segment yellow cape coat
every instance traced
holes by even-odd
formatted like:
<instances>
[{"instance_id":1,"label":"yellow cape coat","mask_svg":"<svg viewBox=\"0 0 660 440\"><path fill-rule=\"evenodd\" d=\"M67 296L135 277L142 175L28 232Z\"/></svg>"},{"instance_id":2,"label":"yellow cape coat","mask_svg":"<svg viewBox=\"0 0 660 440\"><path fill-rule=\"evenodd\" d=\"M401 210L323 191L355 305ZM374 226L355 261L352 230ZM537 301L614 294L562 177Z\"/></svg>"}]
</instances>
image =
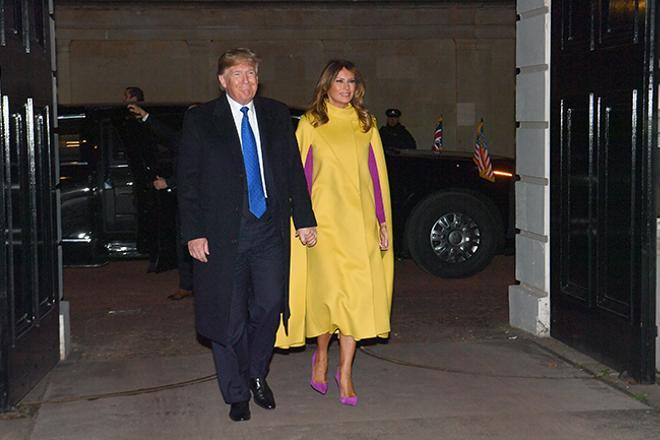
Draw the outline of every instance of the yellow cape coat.
<instances>
[{"instance_id":1,"label":"yellow cape coat","mask_svg":"<svg viewBox=\"0 0 660 440\"><path fill-rule=\"evenodd\" d=\"M275 347L286 348L305 345L305 339L338 331L357 340L376 337L388 337L390 329L390 316L393 282L392 224L389 186L383 149L375 120L367 134L362 131L355 109L351 106L342 109L327 103L329 122L318 127L313 127L309 114L302 117L296 133L303 163L312 155L313 169L311 184L312 205L317 221L318 242L313 248L305 248L292 234L289 332L287 336L281 325L278 331ZM379 224L377 218L373 183L368 164L370 147L373 151L377 167L390 246L385 252L379 249Z\"/></svg>"}]
</instances>

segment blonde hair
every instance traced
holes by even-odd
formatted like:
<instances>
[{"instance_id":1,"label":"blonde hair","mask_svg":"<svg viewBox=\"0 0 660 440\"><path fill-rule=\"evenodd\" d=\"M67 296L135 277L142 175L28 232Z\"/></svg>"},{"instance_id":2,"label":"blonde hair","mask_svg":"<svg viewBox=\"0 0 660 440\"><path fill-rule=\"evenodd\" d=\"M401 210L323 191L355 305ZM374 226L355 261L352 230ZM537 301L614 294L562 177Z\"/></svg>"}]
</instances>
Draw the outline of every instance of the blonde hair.
<instances>
[{"instance_id":1,"label":"blonde hair","mask_svg":"<svg viewBox=\"0 0 660 440\"><path fill-rule=\"evenodd\" d=\"M311 116L311 122L314 128L324 124L329 121L326 102L328 97L327 93L338 74L343 68L354 74L356 82L356 88L351 103L357 114L362 130L366 133L372 128L374 121L373 115L368 111L363 102L364 97L366 90L364 82L358 69L351 61L339 59L335 59L329 61L323 69L315 88L313 99L307 113Z\"/></svg>"},{"instance_id":2,"label":"blonde hair","mask_svg":"<svg viewBox=\"0 0 660 440\"><path fill-rule=\"evenodd\" d=\"M220 56L218 60L218 75L222 75L226 69L241 63L253 64L257 72L261 61L260 57L250 49L246 48L236 48L227 51Z\"/></svg>"}]
</instances>

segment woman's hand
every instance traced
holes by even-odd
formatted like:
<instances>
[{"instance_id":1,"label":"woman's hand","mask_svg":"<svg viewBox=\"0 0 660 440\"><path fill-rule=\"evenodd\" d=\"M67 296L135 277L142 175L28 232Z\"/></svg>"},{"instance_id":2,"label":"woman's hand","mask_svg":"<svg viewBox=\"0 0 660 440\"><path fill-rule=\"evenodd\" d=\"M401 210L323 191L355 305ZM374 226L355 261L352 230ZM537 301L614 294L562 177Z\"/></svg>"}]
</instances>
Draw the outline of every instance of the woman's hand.
<instances>
[{"instance_id":1,"label":"woman's hand","mask_svg":"<svg viewBox=\"0 0 660 440\"><path fill-rule=\"evenodd\" d=\"M296 231L296 234L300 240L302 244L308 247L312 247L316 244L317 240L317 234L316 227L309 227L305 228L301 228Z\"/></svg>"},{"instance_id":2,"label":"woman's hand","mask_svg":"<svg viewBox=\"0 0 660 440\"><path fill-rule=\"evenodd\" d=\"M381 223L380 225L379 240L380 250L384 251L388 249L389 245L388 232L386 223Z\"/></svg>"}]
</instances>

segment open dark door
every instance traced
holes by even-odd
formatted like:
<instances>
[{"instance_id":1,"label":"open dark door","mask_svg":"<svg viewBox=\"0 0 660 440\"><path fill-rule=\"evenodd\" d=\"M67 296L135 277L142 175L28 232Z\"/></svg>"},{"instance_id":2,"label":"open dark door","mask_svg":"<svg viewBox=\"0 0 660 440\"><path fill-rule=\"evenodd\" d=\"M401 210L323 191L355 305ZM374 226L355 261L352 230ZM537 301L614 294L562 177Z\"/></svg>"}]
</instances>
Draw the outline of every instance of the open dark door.
<instances>
[{"instance_id":1,"label":"open dark door","mask_svg":"<svg viewBox=\"0 0 660 440\"><path fill-rule=\"evenodd\" d=\"M57 178L52 132L53 77L50 51L54 40L49 38L51 24L48 4L44 1L7 2L0 10L0 178L2 184L0 195L0 235L2 246L0 256L0 411L8 409L23 397L59 360L59 270L57 246L56 192Z\"/></svg>"},{"instance_id":2,"label":"open dark door","mask_svg":"<svg viewBox=\"0 0 660 440\"><path fill-rule=\"evenodd\" d=\"M147 270L151 272L160 272L176 268L176 233L175 228L176 206L176 198L172 190L158 191L153 188L153 181L157 175L170 176L172 170L163 170L161 164L162 152L167 150L147 125L130 116L125 108L115 110L112 119L106 118L102 120L103 141L107 167L103 183L104 221L108 238L126 237L130 231L135 245L135 255L149 255L149 262ZM156 109L151 117L162 117ZM111 247L113 242L109 241Z\"/></svg>"},{"instance_id":3,"label":"open dark door","mask_svg":"<svg viewBox=\"0 0 660 440\"><path fill-rule=\"evenodd\" d=\"M139 255L138 248L144 254L148 250L137 245L137 229L140 205L136 202L138 192L143 191L144 181L141 177L143 173L138 172L142 167L134 166L128 158L129 151L142 151L142 145L128 145L122 138L122 126L106 114L95 122L103 152L102 170L98 174L102 197L102 218L103 232L108 242L112 252L117 251L111 247L122 247L127 249L126 256L133 254Z\"/></svg>"},{"instance_id":4,"label":"open dark door","mask_svg":"<svg viewBox=\"0 0 660 440\"><path fill-rule=\"evenodd\" d=\"M552 0L551 104L551 335L598 358L618 371L624 371L642 382L654 382L656 221L653 173L653 156L656 145L654 116L657 111L654 73L656 34L655 24L656 16L655 0Z\"/></svg>"}]
</instances>

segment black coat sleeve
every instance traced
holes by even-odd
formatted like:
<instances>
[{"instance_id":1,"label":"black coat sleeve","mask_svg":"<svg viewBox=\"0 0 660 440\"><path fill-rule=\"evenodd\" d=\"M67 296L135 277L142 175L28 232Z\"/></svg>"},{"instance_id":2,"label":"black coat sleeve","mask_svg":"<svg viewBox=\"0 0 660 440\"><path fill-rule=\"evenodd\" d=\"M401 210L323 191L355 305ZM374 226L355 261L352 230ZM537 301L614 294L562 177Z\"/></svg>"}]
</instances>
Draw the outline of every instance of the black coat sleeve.
<instances>
[{"instance_id":1,"label":"black coat sleeve","mask_svg":"<svg viewBox=\"0 0 660 440\"><path fill-rule=\"evenodd\" d=\"M203 147L199 134L195 116L195 109L185 113L179 152L177 159L177 193L181 227L181 233L184 243L197 238L203 238L207 236L202 220L201 180L203 161Z\"/></svg>"},{"instance_id":2,"label":"black coat sleeve","mask_svg":"<svg viewBox=\"0 0 660 440\"><path fill-rule=\"evenodd\" d=\"M155 116L150 114L145 123L145 124L151 131L163 144L167 148L174 154L177 155L182 135L182 133L159 120Z\"/></svg>"},{"instance_id":3,"label":"black coat sleeve","mask_svg":"<svg viewBox=\"0 0 660 440\"><path fill-rule=\"evenodd\" d=\"M416 142L414 138L410 132L406 129L404 127L406 141L403 143L405 144L407 149L416 149Z\"/></svg>"},{"instance_id":4,"label":"black coat sleeve","mask_svg":"<svg viewBox=\"0 0 660 440\"><path fill-rule=\"evenodd\" d=\"M149 114L148 118L144 123L147 128L158 138L159 142L169 150L176 157L178 153L182 135L181 131L175 129L164 123L153 115ZM176 172L172 176L165 178L166 182L169 188L175 188L177 185Z\"/></svg>"},{"instance_id":5,"label":"black coat sleeve","mask_svg":"<svg viewBox=\"0 0 660 440\"><path fill-rule=\"evenodd\" d=\"M287 156L288 174L291 209L294 225L296 229L307 227L312 227L317 225L316 220L314 215L305 177L297 141L290 122L291 118L289 111L286 108L286 120L283 124L287 129L288 147Z\"/></svg>"}]
</instances>

